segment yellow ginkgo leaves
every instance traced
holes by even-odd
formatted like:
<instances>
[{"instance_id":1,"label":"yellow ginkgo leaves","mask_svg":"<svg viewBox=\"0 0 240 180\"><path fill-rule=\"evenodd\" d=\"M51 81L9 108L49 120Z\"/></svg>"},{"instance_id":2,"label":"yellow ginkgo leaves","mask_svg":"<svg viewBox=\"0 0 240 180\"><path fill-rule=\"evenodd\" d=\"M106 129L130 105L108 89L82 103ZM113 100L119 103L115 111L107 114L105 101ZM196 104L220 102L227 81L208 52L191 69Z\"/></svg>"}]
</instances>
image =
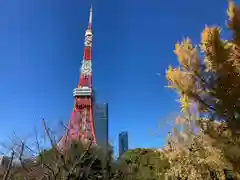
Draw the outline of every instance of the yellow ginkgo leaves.
<instances>
[{"instance_id":1,"label":"yellow ginkgo leaves","mask_svg":"<svg viewBox=\"0 0 240 180\"><path fill-rule=\"evenodd\" d=\"M181 110L182 112L186 112L186 111L190 110L192 104L189 98L186 94L182 94L184 95L181 95L178 101L179 101L181 106Z\"/></svg>"},{"instance_id":2,"label":"yellow ginkgo leaves","mask_svg":"<svg viewBox=\"0 0 240 180\"><path fill-rule=\"evenodd\" d=\"M180 70L180 68L173 69L170 66L166 74L166 77L169 83L168 88L172 88L176 90L179 94L180 96L179 103L180 101L182 111L185 111L190 108L191 105L190 100L188 97L188 94L192 94L192 92L194 92L196 88L196 83L193 78L192 75L187 72Z\"/></svg>"},{"instance_id":3,"label":"yellow ginkgo leaves","mask_svg":"<svg viewBox=\"0 0 240 180\"><path fill-rule=\"evenodd\" d=\"M166 73L166 78L168 81L168 87L173 89L178 93L179 97L178 101L180 102L182 112L191 110L192 104L198 104L198 112L211 115L214 113L214 115L230 122L233 118L235 113L239 113L240 103L239 105L240 96L239 92L240 86L240 28L230 29L233 34L233 38L229 40L222 40L220 34L222 30L218 27L214 27L206 26L201 34L201 41L200 45L193 45L190 39L187 38L181 42L176 44L174 52L176 54L179 64L179 66L175 68L169 67ZM240 10L230 1L228 13L232 21L240 20ZM239 38L237 37L237 33L239 33Z\"/></svg>"},{"instance_id":4,"label":"yellow ginkgo leaves","mask_svg":"<svg viewBox=\"0 0 240 180\"><path fill-rule=\"evenodd\" d=\"M230 0L229 3L227 12L228 18L228 27L233 30L235 30L233 31L239 30L240 24L239 26L240 18L240 11L239 7L237 7L235 3L233 3L235 2Z\"/></svg>"},{"instance_id":5,"label":"yellow ginkgo leaves","mask_svg":"<svg viewBox=\"0 0 240 180\"><path fill-rule=\"evenodd\" d=\"M180 43L177 43L175 47L174 53L177 55L179 63L185 70L192 70L197 71L199 67L199 58L197 49L198 48L193 46L190 39L188 38L186 39Z\"/></svg>"}]
</instances>

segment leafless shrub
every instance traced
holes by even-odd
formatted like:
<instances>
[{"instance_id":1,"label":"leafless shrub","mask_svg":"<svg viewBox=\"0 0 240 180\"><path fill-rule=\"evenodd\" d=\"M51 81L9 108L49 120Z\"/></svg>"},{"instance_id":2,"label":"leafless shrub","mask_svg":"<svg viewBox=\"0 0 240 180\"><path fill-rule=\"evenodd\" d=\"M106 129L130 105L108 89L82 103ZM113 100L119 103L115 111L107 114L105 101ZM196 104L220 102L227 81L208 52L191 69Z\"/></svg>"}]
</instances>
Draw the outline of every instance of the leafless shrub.
<instances>
[{"instance_id":1,"label":"leafless shrub","mask_svg":"<svg viewBox=\"0 0 240 180\"><path fill-rule=\"evenodd\" d=\"M55 138L50 131L46 124L45 120L43 120L43 127L46 135L51 145L51 148L47 150L42 150L39 138L36 132L35 143L36 147L35 149L28 146L26 142L22 141L16 137L12 138L11 157L6 168L4 168L3 180L15 180L19 179L25 180L29 179L36 180L59 180L57 179L65 180L80 179L82 180L103 178L100 172L98 178L94 171L101 172L102 168L101 162L99 158L99 150L95 145L94 147L91 140L87 144L83 144L78 142L73 142L69 148L65 150L60 150L57 145ZM19 166L14 166L12 161L17 159L19 163Z\"/></svg>"}]
</instances>

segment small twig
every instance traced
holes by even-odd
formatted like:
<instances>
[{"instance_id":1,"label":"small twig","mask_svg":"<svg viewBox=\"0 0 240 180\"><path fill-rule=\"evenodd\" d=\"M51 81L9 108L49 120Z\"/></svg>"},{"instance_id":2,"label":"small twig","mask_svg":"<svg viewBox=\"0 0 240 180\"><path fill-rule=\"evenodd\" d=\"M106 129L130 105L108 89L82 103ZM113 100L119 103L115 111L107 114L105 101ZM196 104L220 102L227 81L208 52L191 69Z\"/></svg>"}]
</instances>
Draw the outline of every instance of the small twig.
<instances>
[{"instance_id":1,"label":"small twig","mask_svg":"<svg viewBox=\"0 0 240 180\"><path fill-rule=\"evenodd\" d=\"M44 119L42 120L44 129L46 134L47 134L49 140L50 140L51 145L55 150L55 144L52 139L51 134L50 136L49 129L47 127L45 120Z\"/></svg>"},{"instance_id":2,"label":"small twig","mask_svg":"<svg viewBox=\"0 0 240 180\"><path fill-rule=\"evenodd\" d=\"M62 125L64 127L65 131L69 131L69 127L68 129L67 125L65 125L61 120L60 125Z\"/></svg>"},{"instance_id":3,"label":"small twig","mask_svg":"<svg viewBox=\"0 0 240 180\"><path fill-rule=\"evenodd\" d=\"M51 136L49 132L49 129L48 129L44 119L42 120L43 122L43 124L45 132L46 133L48 138L55 153L55 156L56 160L59 160L59 153L60 153L57 148L55 143L53 141ZM49 166L45 164L42 162L44 166L48 169L53 173L54 179L58 178L55 176L57 175L53 169ZM40 159L41 157L43 161L43 156L42 158L40 153ZM58 163L56 164L57 166L58 169Z\"/></svg>"},{"instance_id":4,"label":"small twig","mask_svg":"<svg viewBox=\"0 0 240 180\"><path fill-rule=\"evenodd\" d=\"M44 119L42 120L45 132L46 133L48 138L50 141L52 147L55 153L56 157L57 160L58 158L59 152L57 148L55 143L53 141L49 132L49 129L48 129Z\"/></svg>"},{"instance_id":5,"label":"small twig","mask_svg":"<svg viewBox=\"0 0 240 180\"><path fill-rule=\"evenodd\" d=\"M21 144L21 148L19 156L19 158L18 158L20 162L22 167L25 171L29 171L25 166L25 165L24 161L22 157L23 157L24 147L25 147L23 141Z\"/></svg>"}]
</instances>

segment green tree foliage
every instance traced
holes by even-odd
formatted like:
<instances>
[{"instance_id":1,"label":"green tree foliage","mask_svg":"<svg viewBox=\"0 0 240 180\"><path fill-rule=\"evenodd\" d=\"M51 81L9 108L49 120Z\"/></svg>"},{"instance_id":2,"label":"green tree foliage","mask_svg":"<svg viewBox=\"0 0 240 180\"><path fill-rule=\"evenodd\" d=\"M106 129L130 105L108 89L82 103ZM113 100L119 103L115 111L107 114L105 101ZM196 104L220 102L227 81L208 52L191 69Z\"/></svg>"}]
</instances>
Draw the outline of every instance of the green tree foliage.
<instances>
[{"instance_id":1,"label":"green tree foliage","mask_svg":"<svg viewBox=\"0 0 240 180\"><path fill-rule=\"evenodd\" d=\"M151 149L145 149L137 148L139 149L130 150L127 152L119 159L118 164L120 170L119 171L119 179L123 179L140 180L153 180L162 179L164 176L165 171L169 168L169 164L168 161L162 152L157 150Z\"/></svg>"}]
</instances>

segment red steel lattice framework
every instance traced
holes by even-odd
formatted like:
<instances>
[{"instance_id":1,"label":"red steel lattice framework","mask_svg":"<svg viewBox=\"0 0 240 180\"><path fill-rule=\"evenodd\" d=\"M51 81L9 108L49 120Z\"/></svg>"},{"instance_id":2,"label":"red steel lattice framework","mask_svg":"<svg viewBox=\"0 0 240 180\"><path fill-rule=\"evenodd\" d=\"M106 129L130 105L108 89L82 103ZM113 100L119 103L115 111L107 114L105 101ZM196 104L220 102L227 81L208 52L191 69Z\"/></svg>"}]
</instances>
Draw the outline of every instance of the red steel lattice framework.
<instances>
[{"instance_id":1,"label":"red steel lattice framework","mask_svg":"<svg viewBox=\"0 0 240 180\"><path fill-rule=\"evenodd\" d=\"M92 139L94 144L96 144L96 139L94 131L93 108L93 102L92 79L92 40L93 36L92 31L92 5L90 9L88 28L85 33L84 48L84 52L81 69L80 70L80 79L78 85L78 87L73 90L74 102L74 106L71 118L69 122L67 133L63 136L58 145L62 148L66 147L72 140L83 141L87 141Z\"/></svg>"}]
</instances>

